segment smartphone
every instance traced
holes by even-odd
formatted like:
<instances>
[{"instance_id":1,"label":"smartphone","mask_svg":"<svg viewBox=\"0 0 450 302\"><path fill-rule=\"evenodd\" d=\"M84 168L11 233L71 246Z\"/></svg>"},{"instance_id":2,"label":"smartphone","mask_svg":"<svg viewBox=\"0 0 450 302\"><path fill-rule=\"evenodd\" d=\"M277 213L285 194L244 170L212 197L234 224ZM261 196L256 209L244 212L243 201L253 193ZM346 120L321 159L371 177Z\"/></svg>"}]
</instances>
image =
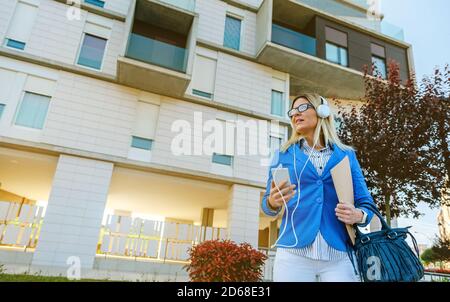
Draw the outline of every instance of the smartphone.
<instances>
[{"instance_id":1,"label":"smartphone","mask_svg":"<svg viewBox=\"0 0 450 302\"><path fill-rule=\"evenodd\" d=\"M281 182L285 180L287 180L287 185L289 186L291 185L289 173L288 168L283 168L279 167L275 168L271 168L273 180L278 187L280 187Z\"/></svg>"}]
</instances>

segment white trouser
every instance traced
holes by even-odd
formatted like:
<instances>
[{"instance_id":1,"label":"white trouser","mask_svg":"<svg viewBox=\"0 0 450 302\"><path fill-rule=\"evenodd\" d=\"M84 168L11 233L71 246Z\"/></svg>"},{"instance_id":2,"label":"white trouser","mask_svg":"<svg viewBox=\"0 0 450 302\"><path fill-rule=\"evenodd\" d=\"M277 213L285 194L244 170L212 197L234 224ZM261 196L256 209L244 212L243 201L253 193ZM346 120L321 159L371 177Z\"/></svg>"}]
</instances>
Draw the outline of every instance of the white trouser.
<instances>
[{"instance_id":1,"label":"white trouser","mask_svg":"<svg viewBox=\"0 0 450 302\"><path fill-rule=\"evenodd\" d=\"M279 248L276 253L273 271L273 280L276 282L312 282L316 281L327 282L360 282L359 277L355 275L352 264L348 256L341 260L331 261L316 260L294 254Z\"/></svg>"}]
</instances>

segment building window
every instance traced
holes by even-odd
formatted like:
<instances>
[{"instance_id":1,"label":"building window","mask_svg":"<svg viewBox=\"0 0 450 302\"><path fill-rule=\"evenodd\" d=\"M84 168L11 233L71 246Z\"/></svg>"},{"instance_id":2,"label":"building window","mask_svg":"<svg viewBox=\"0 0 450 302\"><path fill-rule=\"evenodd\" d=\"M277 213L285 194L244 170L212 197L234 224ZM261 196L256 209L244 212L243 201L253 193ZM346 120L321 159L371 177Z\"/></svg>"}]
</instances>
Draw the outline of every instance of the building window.
<instances>
[{"instance_id":1,"label":"building window","mask_svg":"<svg viewBox=\"0 0 450 302\"><path fill-rule=\"evenodd\" d=\"M152 148L154 140L159 112L159 106L155 104L141 101L138 101L135 122L132 139L131 147L142 149L150 151Z\"/></svg>"},{"instance_id":2,"label":"building window","mask_svg":"<svg viewBox=\"0 0 450 302\"><path fill-rule=\"evenodd\" d=\"M215 163L230 166L232 165L232 161L233 157L234 156L228 155L213 153L212 162Z\"/></svg>"},{"instance_id":3,"label":"building window","mask_svg":"<svg viewBox=\"0 0 450 302\"><path fill-rule=\"evenodd\" d=\"M325 26L326 50L326 60L344 66L348 66L348 40L347 33L336 29L331 27Z\"/></svg>"},{"instance_id":4,"label":"building window","mask_svg":"<svg viewBox=\"0 0 450 302\"><path fill-rule=\"evenodd\" d=\"M372 61L373 75L376 76L380 76L384 79L387 79L386 56L385 47L382 46L374 43L371 43Z\"/></svg>"},{"instance_id":5,"label":"building window","mask_svg":"<svg viewBox=\"0 0 450 302\"><path fill-rule=\"evenodd\" d=\"M192 92L195 95L197 95L205 98L212 99L213 95L210 93L209 93L195 89L193 89Z\"/></svg>"},{"instance_id":6,"label":"building window","mask_svg":"<svg viewBox=\"0 0 450 302\"><path fill-rule=\"evenodd\" d=\"M226 16L225 28L224 41L224 46L227 47L238 50L240 49L241 24L241 20L234 17L228 16Z\"/></svg>"},{"instance_id":7,"label":"building window","mask_svg":"<svg viewBox=\"0 0 450 302\"><path fill-rule=\"evenodd\" d=\"M4 109L6 105L4 104L0 104L0 119L1 119Z\"/></svg>"},{"instance_id":8,"label":"building window","mask_svg":"<svg viewBox=\"0 0 450 302\"><path fill-rule=\"evenodd\" d=\"M283 116L285 113L285 108L284 104L285 104L283 97L283 93L275 90L272 90L271 105L271 114L279 116Z\"/></svg>"},{"instance_id":9,"label":"building window","mask_svg":"<svg viewBox=\"0 0 450 302\"><path fill-rule=\"evenodd\" d=\"M6 46L8 47L15 48L20 50L24 50L25 46L25 43L23 42L18 41L11 39L6 39Z\"/></svg>"},{"instance_id":10,"label":"building window","mask_svg":"<svg viewBox=\"0 0 450 302\"><path fill-rule=\"evenodd\" d=\"M228 128L228 130L226 125L231 126L226 120L218 119L216 121L220 124L219 128L222 133L222 143L217 145L213 153L212 162L218 164L225 166L233 166L233 160L235 144L235 128L232 129ZM230 130L234 130L231 134Z\"/></svg>"},{"instance_id":11,"label":"building window","mask_svg":"<svg viewBox=\"0 0 450 302\"><path fill-rule=\"evenodd\" d=\"M348 52L346 48L341 46L336 45L329 42L327 42L326 45L326 59L331 62L344 66L348 66Z\"/></svg>"},{"instance_id":12,"label":"building window","mask_svg":"<svg viewBox=\"0 0 450 302\"><path fill-rule=\"evenodd\" d=\"M200 96L209 99L213 99L213 95L215 86L215 82L217 59L211 58L197 54L194 61L194 65L192 79L192 94Z\"/></svg>"},{"instance_id":13,"label":"building window","mask_svg":"<svg viewBox=\"0 0 450 302\"><path fill-rule=\"evenodd\" d=\"M102 7L103 8L105 4L105 1L99 0L86 0L83 2L90 4L100 7Z\"/></svg>"},{"instance_id":14,"label":"building window","mask_svg":"<svg viewBox=\"0 0 450 302\"><path fill-rule=\"evenodd\" d=\"M43 128L47 113L51 97L28 92L25 92L24 96L19 109L15 122L16 125L32 128L39 129Z\"/></svg>"},{"instance_id":15,"label":"building window","mask_svg":"<svg viewBox=\"0 0 450 302\"><path fill-rule=\"evenodd\" d=\"M373 73L374 76L381 76L381 78L386 79L387 77L386 63L384 58L381 58L373 55L372 57Z\"/></svg>"},{"instance_id":16,"label":"building window","mask_svg":"<svg viewBox=\"0 0 450 302\"><path fill-rule=\"evenodd\" d=\"M153 143L153 140L151 139L143 138L135 136L132 136L132 141L131 146L135 148L142 149L150 151L152 147Z\"/></svg>"},{"instance_id":17,"label":"building window","mask_svg":"<svg viewBox=\"0 0 450 302\"><path fill-rule=\"evenodd\" d=\"M81 65L96 69L101 69L103 58L107 40L106 39L91 35L86 33L81 47L78 60L78 64Z\"/></svg>"},{"instance_id":18,"label":"building window","mask_svg":"<svg viewBox=\"0 0 450 302\"><path fill-rule=\"evenodd\" d=\"M23 2L17 2L17 4L6 35L5 46L17 49L24 50L25 46L29 39L34 23L37 13L37 7L31 4Z\"/></svg>"},{"instance_id":19,"label":"building window","mask_svg":"<svg viewBox=\"0 0 450 302\"><path fill-rule=\"evenodd\" d=\"M272 155L274 152L274 151L280 148L282 141L282 139L278 137L272 136L272 134L269 138L269 145Z\"/></svg>"}]
</instances>

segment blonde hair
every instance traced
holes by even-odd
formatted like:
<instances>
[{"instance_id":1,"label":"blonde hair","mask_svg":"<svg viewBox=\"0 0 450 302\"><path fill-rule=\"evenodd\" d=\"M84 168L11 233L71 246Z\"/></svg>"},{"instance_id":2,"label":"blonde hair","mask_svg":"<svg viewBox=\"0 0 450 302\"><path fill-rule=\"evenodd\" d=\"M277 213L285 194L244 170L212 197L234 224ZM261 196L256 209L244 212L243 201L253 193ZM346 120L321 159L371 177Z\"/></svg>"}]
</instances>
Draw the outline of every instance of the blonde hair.
<instances>
[{"instance_id":1,"label":"blonde hair","mask_svg":"<svg viewBox=\"0 0 450 302\"><path fill-rule=\"evenodd\" d=\"M318 117L317 125L315 129L313 141L318 142L319 140L319 136L323 135L325 145L332 144L336 144L340 149L345 150L354 150L354 148L341 142L341 141L337 134L336 129L334 122L334 115L330 107L330 116L327 118L322 118ZM305 136L298 133L295 128L294 117L290 118L292 132L291 136L288 140L280 149L281 152L285 152L289 147L297 142ZM321 103L321 99L319 94L313 93L306 93L296 97L292 103L291 109L293 105L295 100L301 97L305 98L313 105L316 110Z\"/></svg>"}]
</instances>

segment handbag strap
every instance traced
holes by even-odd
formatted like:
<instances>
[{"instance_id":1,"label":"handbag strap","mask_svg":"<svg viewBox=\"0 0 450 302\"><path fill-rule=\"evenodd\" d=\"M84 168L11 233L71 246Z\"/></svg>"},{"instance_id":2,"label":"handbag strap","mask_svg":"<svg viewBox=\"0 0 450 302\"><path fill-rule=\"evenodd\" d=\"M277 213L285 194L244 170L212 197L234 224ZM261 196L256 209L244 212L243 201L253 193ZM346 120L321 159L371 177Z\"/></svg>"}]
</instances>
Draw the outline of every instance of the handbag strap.
<instances>
[{"instance_id":1,"label":"handbag strap","mask_svg":"<svg viewBox=\"0 0 450 302\"><path fill-rule=\"evenodd\" d=\"M382 225L382 230L391 230L391 229L384 218L383 217L375 204L371 202L362 202L358 204L359 209L360 208L363 206L371 210L379 219ZM356 232L359 236L363 235L361 231L359 229L357 225L357 224L352 225L354 226Z\"/></svg>"},{"instance_id":2,"label":"handbag strap","mask_svg":"<svg viewBox=\"0 0 450 302\"><path fill-rule=\"evenodd\" d=\"M365 206L374 212L375 215L379 218L382 225L382 230L385 229L390 231L391 229L383 217L375 204L371 202L361 202L358 207ZM420 253L417 242L414 236L408 231L407 232L411 238L414 248L414 250L419 258L420 258ZM358 229L357 224L354 224L354 226L355 230L358 235L359 236L363 236L362 232Z\"/></svg>"}]
</instances>

